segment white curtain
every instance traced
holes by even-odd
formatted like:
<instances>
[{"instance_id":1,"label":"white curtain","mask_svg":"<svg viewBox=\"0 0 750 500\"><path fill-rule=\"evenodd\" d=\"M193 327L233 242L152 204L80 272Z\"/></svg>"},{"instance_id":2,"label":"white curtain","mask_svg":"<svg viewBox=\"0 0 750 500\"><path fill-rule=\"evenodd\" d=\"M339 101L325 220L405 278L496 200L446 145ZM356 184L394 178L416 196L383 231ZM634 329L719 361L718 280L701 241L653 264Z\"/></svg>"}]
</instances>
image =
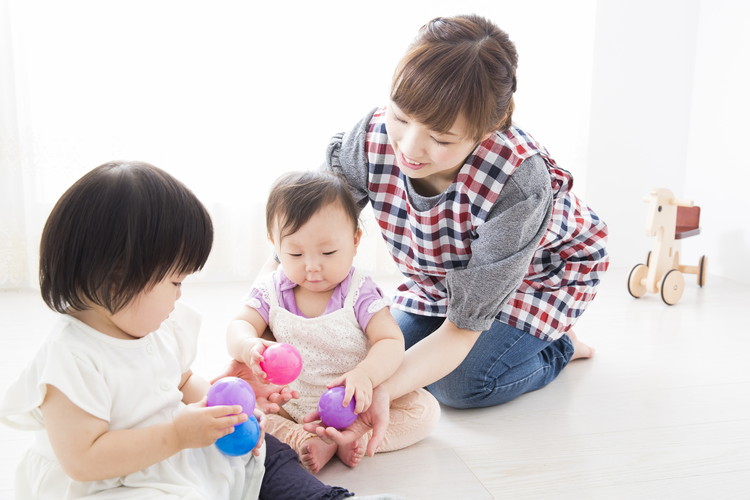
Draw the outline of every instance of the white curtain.
<instances>
[{"instance_id":1,"label":"white curtain","mask_svg":"<svg viewBox=\"0 0 750 500\"><path fill-rule=\"evenodd\" d=\"M66 1L0 0L0 289L35 287L39 237L47 214L61 193L85 172L111 159L134 159L150 162L168 171L187 184L208 207L216 227L215 246L206 268L196 279L215 281L251 279L270 253L265 237L263 207L270 182L285 170L318 168L332 134L349 128L372 107L385 104L392 69L419 27L434 16L473 12L488 16L511 34L521 54L516 119L530 122L533 133L573 170L584 172L588 99L595 0L582 0L560 6L553 0L526 5L508 1L426 2L381 1L379 7L351 1L263 3L234 0L215 2L188 0L72 0ZM369 213L364 213L366 237L356 262L377 274L394 272ZM541 19L534 13L545 9L550 15ZM558 83L548 80L554 74L564 74Z\"/></svg>"}]
</instances>

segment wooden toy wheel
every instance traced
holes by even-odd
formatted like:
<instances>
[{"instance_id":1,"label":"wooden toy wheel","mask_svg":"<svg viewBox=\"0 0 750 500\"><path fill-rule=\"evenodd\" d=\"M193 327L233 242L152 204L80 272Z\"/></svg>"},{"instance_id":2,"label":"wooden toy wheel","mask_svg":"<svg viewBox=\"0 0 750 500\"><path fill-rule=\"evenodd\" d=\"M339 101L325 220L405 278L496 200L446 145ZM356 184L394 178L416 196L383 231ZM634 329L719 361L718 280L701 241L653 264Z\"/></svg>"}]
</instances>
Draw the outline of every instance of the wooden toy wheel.
<instances>
[{"instance_id":1,"label":"wooden toy wheel","mask_svg":"<svg viewBox=\"0 0 750 500\"><path fill-rule=\"evenodd\" d=\"M648 266L641 264L637 264L631 271L629 275L627 284L629 293L635 298L641 298L646 292L646 286L644 283L646 277L648 273Z\"/></svg>"},{"instance_id":2,"label":"wooden toy wheel","mask_svg":"<svg viewBox=\"0 0 750 500\"><path fill-rule=\"evenodd\" d=\"M707 266L707 258L704 254L699 261L699 269L697 275L697 281L699 286L702 287L706 284Z\"/></svg>"},{"instance_id":3,"label":"wooden toy wheel","mask_svg":"<svg viewBox=\"0 0 750 500\"><path fill-rule=\"evenodd\" d=\"M647 267L651 265L650 259L651 259L652 252L650 250L647 254L645 264Z\"/></svg>"},{"instance_id":4,"label":"wooden toy wheel","mask_svg":"<svg viewBox=\"0 0 750 500\"><path fill-rule=\"evenodd\" d=\"M661 297L664 302L669 305L675 305L680 299L684 290L684 278L682 273L676 269L672 269L666 273L662 281L661 288Z\"/></svg>"}]
</instances>

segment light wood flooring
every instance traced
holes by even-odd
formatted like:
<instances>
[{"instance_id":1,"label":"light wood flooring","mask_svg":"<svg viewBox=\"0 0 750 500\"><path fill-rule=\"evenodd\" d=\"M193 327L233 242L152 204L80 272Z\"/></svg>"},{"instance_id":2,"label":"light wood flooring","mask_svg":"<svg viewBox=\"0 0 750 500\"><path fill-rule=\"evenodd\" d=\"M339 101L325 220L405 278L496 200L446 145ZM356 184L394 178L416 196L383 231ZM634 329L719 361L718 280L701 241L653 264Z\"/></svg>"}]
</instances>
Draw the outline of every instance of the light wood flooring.
<instances>
[{"instance_id":1,"label":"light wood flooring","mask_svg":"<svg viewBox=\"0 0 750 500\"><path fill-rule=\"evenodd\" d=\"M444 409L440 424L432 436L411 448L366 459L354 470L334 461L319 474L322 481L347 487L361 495L390 492L406 499L625 499L667 499L750 498L750 327L745 315L750 307L750 286L711 276L702 290L688 277L684 296L676 306L666 306L655 294L636 300L629 296L624 283L629 269L611 269L597 297L575 328L580 338L598 349L593 359L573 362L547 387L499 407L474 410ZM55 315L46 310L35 291L0 292L0 393L18 373L43 339ZM184 300L204 312L204 324L195 372L211 378L227 361L223 340L224 328L247 287L242 284L185 284ZM29 441L29 435L0 425L0 499L12 498L15 465Z\"/></svg>"}]
</instances>

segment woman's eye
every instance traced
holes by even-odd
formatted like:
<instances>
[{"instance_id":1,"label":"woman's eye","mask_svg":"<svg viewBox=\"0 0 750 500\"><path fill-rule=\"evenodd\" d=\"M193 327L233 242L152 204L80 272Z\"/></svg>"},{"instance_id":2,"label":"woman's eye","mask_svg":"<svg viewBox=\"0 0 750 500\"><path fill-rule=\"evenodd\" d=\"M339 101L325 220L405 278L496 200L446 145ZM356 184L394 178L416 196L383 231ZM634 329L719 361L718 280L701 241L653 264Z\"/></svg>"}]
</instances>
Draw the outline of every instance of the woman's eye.
<instances>
[{"instance_id":1,"label":"woman's eye","mask_svg":"<svg viewBox=\"0 0 750 500\"><path fill-rule=\"evenodd\" d=\"M182 282L173 282L172 284L177 287L180 288L182 286Z\"/></svg>"},{"instance_id":2,"label":"woman's eye","mask_svg":"<svg viewBox=\"0 0 750 500\"><path fill-rule=\"evenodd\" d=\"M432 136L433 141L439 145L444 146L450 144L449 142L440 141L437 139L433 137Z\"/></svg>"}]
</instances>

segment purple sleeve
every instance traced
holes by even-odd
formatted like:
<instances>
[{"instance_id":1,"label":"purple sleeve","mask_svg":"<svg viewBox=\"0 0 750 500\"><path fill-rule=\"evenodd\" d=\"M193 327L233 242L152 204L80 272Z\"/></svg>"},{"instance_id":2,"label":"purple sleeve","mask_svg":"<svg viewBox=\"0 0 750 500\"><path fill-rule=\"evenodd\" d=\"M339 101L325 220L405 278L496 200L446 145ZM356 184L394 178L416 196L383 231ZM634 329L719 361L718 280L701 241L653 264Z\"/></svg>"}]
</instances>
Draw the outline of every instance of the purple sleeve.
<instances>
[{"instance_id":1,"label":"purple sleeve","mask_svg":"<svg viewBox=\"0 0 750 500\"><path fill-rule=\"evenodd\" d=\"M356 301L354 305L354 312L359 324L363 331L365 331L370 320L378 311L390 305L390 300L386 298L381 290L370 277L366 277L361 287Z\"/></svg>"},{"instance_id":2,"label":"purple sleeve","mask_svg":"<svg viewBox=\"0 0 750 500\"><path fill-rule=\"evenodd\" d=\"M249 295L244 299L244 305L245 305L254 309L262 316L266 324L269 324L269 312L270 306L263 296L262 292L257 288L253 288Z\"/></svg>"}]
</instances>

